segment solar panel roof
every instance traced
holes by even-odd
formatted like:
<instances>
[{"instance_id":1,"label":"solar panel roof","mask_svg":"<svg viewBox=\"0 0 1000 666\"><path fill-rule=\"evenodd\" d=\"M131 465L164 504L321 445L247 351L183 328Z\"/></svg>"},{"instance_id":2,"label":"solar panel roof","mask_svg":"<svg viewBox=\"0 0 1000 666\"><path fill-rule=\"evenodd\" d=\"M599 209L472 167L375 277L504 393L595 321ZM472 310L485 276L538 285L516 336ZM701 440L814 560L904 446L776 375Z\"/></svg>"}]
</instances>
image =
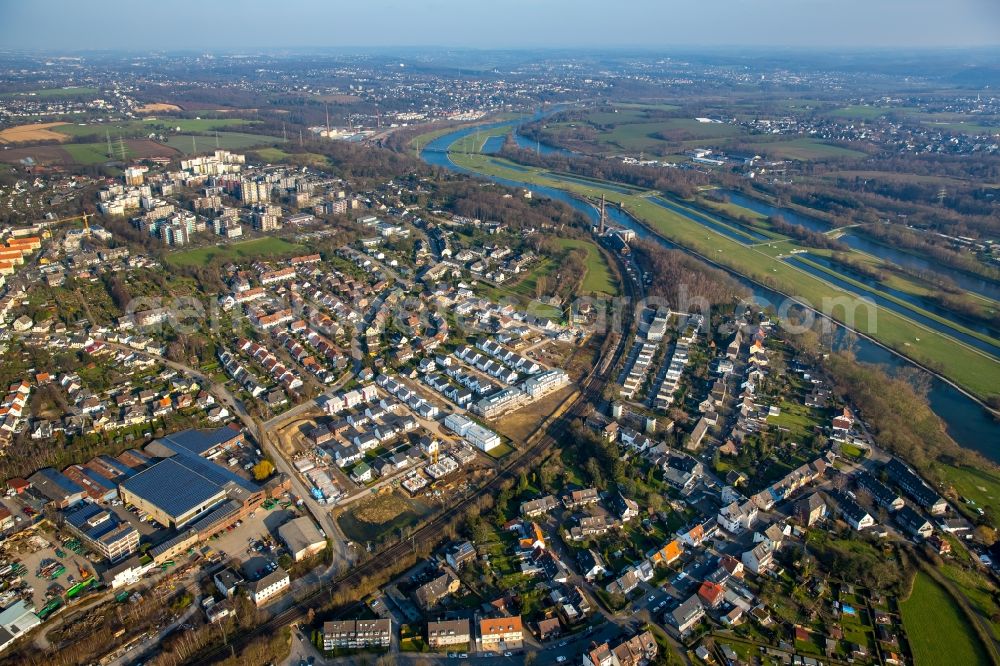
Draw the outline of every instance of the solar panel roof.
<instances>
[{"instance_id":1,"label":"solar panel roof","mask_svg":"<svg viewBox=\"0 0 1000 666\"><path fill-rule=\"evenodd\" d=\"M122 483L122 487L148 501L170 515L176 517L210 500L222 491L220 484L216 483L172 458L166 458Z\"/></svg>"},{"instance_id":2,"label":"solar panel roof","mask_svg":"<svg viewBox=\"0 0 1000 666\"><path fill-rule=\"evenodd\" d=\"M162 438L162 442L175 449L179 447L201 456L210 449L239 435L239 433L228 426L224 426L213 430L185 430L168 435Z\"/></svg>"}]
</instances>

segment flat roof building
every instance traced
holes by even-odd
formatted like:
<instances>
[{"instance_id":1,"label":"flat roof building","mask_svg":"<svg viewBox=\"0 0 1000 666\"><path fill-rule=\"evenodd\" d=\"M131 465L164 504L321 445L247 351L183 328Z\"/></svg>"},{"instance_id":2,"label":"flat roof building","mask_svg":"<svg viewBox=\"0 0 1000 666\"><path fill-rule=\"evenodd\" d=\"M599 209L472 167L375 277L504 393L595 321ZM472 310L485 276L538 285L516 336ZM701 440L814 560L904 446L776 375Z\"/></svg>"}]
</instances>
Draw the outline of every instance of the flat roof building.
<instances>
[{"instance_id":1,"label":"flat roof building","mask_svg":"<svg viewBox=\"0 0 1000 666\"><path fill-rule=\"evenodd\" d=\"M123 501L134 505L148 513L161 525L180 527L192 521L225 500L226 492L222 485L204 476L173 458L166 458L122 483L120 489Z\"/></svg>"},{"instance_id":2,"label":"flat roof building","mask_svg":"<svg viewBox=\"0 0 1000 666\"><path fill-rule=\"evenodd\" d=\"M177 432L166 436L156 441L175 451L183 449L202 457L211 459L245 441L242 432L229 426L225 426L212 430L197 430L191 429Z\"/></svg>"},{"instance_id":3,"label":"flat roof building","mask_svg":"<svg viewBox=\"0 0 1000 666\"><path fill-rule=\"evenodd\" d=\"M95 504L87 503L64 514L65 524L92 550L100 554L113 563L125 559L137 551L140 538L139 532L130 524L119 520L114 513Z\"/></svg>"},{"instance_id":4,"label":"flat roof building","mask_svg":"<svg viewBox=\"0 0 1000 666\"><path fill-rule=\"evenodd\" d=\"M326 546L326 540L313 523L311 518L303 516L287 522L278 528L278 535L289 551L294 561L298 562L322 551Z\"/></svg>"}]
</instances>

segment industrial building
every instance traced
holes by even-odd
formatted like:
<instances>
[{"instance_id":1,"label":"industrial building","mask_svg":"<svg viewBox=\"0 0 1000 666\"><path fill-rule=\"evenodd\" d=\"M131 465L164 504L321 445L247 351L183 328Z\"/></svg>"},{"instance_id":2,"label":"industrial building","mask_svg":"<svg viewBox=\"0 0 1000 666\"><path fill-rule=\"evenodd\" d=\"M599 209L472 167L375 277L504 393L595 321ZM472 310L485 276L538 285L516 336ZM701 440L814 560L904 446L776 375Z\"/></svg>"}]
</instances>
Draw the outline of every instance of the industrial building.
<instances>
[{"instance_id":1,"label":"industrial building","mask_svg":"<svg viewBox=\"0 0 1000 666\"><path fill-rule=\"evenodd\" d=\"M85 493L83 488L58 471L52 468L42 468L27 479L35 489L58 508L64 509L75 505L82 501Z\"/></svg>"},{"instance_id":2,"label":"industrial building","mask_svg":"<svg viewBox=\"0 0 1000 666\"><path fill-rule=\"evenodd\" d=\"M326 540L313 523L311 518L303 516L286 522L278 528L278 535L289 551L294 561L298 562L322 551L326 546Z\"/></svg>"},{"instance_id":3,"label":"industrial building","mask_svg":"<svg viewBox=\"0 0 1000 666\"><path fill-rule=\"evenodd\" d=\"M149 467L122 482L119 488L122 500L144 510L162 526L179 528L190 525L200 533L214 531L234 522L260 504L264 497L264 491L248 480L205 458L219 455L243 436L229 428L222 428L216 431L185 431L155 441L147 447L146 451L162 458Z\"/></svg>"},{"instance_id":4,"label":"industrial building","mask_svg":"<svg viewBox=\"0 0 1000 666\"><path fill-rule=\"evenodd\" d=\"M114 513L95 504L87 503L64 514L65 522L69 529L79 537L87 547L114 563L126 558L137 551L140 538L139 532L130 524L119 520Z\"/></svg>"}]
</instances>

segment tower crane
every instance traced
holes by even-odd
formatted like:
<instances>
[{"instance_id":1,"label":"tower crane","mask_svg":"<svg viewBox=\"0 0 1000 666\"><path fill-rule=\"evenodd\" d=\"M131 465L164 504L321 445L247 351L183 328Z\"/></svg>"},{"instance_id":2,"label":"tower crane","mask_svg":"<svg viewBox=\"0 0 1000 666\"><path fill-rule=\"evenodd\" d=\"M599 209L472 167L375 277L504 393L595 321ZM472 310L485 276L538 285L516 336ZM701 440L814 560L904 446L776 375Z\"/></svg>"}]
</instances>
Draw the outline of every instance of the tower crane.
<instances>
[{"instance_id":1,"label":"tower crane","mask_svg":"<svg viewBox=\"0 0 1000 666\"><path fill-rule=\"evenodd\" d=\"M88 236L90 232L89 222L89 218L94 216L94 214L84 212L78 215L52 220L42 220L38 222L41 224L46 224L46 229L42 232L42 236L47 239L52 235L48 228L57 224L82 219L85 232Z\"/></svg>"}]
</instances>

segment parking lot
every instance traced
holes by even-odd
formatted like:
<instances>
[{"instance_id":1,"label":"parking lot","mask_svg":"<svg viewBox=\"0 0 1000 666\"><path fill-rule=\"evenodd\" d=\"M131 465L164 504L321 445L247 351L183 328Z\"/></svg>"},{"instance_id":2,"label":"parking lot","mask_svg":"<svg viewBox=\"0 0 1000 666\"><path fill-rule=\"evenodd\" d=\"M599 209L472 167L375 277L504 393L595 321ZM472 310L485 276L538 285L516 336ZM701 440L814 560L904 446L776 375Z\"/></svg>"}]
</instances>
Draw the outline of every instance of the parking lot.
<instances>
[{"instance_id":1,"label":"parking lot","mask_svg":"<svg viewBox=\"0 0 1000 666\"><path fill-rule=\"evenodd\" d=\"M257 509L254 516L245 518L241 525L230 530L221 532L217 539L210 539L204 544L223 556L224 560L235 559L244 562L255 556L261 556L263 552L254 550L247 552L251 541L259 542L263 537L276 542L277 527L300 514L291 507L287 509L277 507L269 511L262 508Z\"/></svg>"}]
</instances>

